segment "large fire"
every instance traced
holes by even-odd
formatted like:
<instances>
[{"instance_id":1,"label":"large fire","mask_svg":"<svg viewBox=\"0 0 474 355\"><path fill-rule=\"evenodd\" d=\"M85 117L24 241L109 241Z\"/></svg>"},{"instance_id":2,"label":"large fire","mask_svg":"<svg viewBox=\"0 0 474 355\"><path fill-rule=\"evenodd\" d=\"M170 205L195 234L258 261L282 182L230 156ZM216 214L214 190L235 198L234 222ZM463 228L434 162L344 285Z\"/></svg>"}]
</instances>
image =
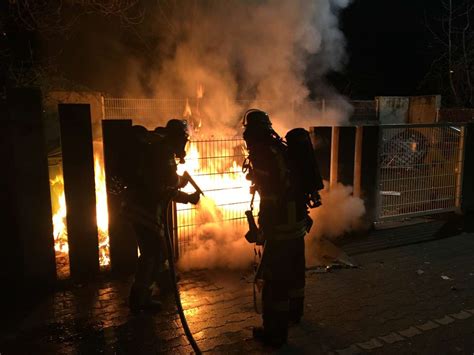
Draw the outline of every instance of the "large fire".
<instances>
[{"instance_id":1,"label":"large fire","mask_svg":"<svg viewBox=\"0 0 474 355\"><path fill-rule=\"evenodd\" d=\"M104 267L110 264L108 224L109 223L107 201L107 194L103 158L99 153L96 153L94 158L95 162L94 168L95 180L96 204L96 211L98 232L99 254L99 260L100 266Z\"/></svg>"},{"instance_id":2,"label":"large fire","mask_svg":"<svg viewBox=\"0 0 474 355\"><path fill-rule=\"evenodd\" d=\"M67 222L67 214L63 175L61 169L55 169L50 171L51 177L50 181L52 202L53 224L53 233L55 250L56 254L58 274L61 278L69 275L68 258L69 249L68 245ZM101 151L95 148L94 159L95 190L96 196L96 211L98 231L99 257L100 266L104 267L110 264L109 249L108 220L107 198L105 180L105 175Z\"/></svg>"},{"instance_id":3,"label":"large fire","mask_svg":"<svg viewBox=\"0 0 474 355\"><path fill-rule=\"evenodd\" d=\"M68 255L69 251L68 244L66 218L67 213L66 208L66 204L64 190L64 184L62 170L56 168L56 169L50 167L50 175L55 177L50 179L53 220L53 232L57 270L58 278L63 278L68 276L70 271L69 268L69 260Z\"/></svg>"},{"instance_id":4,"label":"large fire","mask_svg":"<svg viewBox=\"0 0 474 355\"><path fill-rule=\"evenodd\" d=\"M250 184L241 169L245 154L241 139L225 140L195 141L190 142L187 150L186 163L178 166L178 173L182 175L186 171L191 174L196 182L204 192L206 197L200 204L197 209L188 205L177 204L177 224L179 237L188 234L193 234L195 228L202 224L211 222L215 223L230 222L235 227L237 223L246 223L244 219L244 211L249 208L250 195L249 190ZM189 193L194 192L194 188L189 184L182 190ZM193 235L188 235L189 236L191 240Z\"/></svg>"},{"instance_id":5,"label":"large fire","mask_svg":"<svg viewBox=\"0 0 474 355\"><path fill-rule=\"evenodd\" d=\"M64 183L62 174L60 175L56 175L50 182L51 187L54 194L56 194L57 200L55 205L53 202L53 233L55 244L55 248L56 252L63 253L67 254L69 250L67 240L66 211L66 206L64 190Z\"/></svg>"},{"instance_id":6,"label":"large fire","mask_svg":"<svg viewBox=\"0 0 474 355\"><path fill-rule=\"evenodd\" d=\"M204 160L199 151L196 142L191 142L187 150L186 162L178 166L178 173L180 175L186 171L190 174L205 193L207 197L211 198L216 204L224 209L235 210L233 206L236 202L241 201L249 196L249 191L250 183L242 172L242 162L237 162L236 159L231 159L231 163L218 157L233 157L235 153L233 149L226 148L213 152L214 158ZM189 184L182 190L186 192L193 192L193 187ZM180 205L177 210L185 209L187 205ZM243 149L242 146L237 145L232 148ZM240 206L236 210L241 210Z\"/></svg>"},{"instance_id":7,"label":"large fire","mask_svg":"<svg viewBox=\"0 0 474 355\"><path fill-rule=\"evenodd\" d=\"M178 173L189 172L206 195L206 199L198 206L199 214L193 206L177 204L177 225L180 242L184 238L189 241L193 239L195 229L203 223L219 223L225 230L230 226L225 222L231 222L230 229L245 222L244 212L249 206L250 197L249 190L250 183L242 172L242 165L245 154L241 139L234 138L226 140L219 139L191 141L187 148L186 163L178 166ZM61 169L55 169L51 172L51 185L55 248L58 267L58 274L61 278L69 275L68 251L67 214L63 177ZM108 211L102 148L102 144L95 142L94 147L94 164L96 195L96 206L100 265L104 267L110 264L108 226ZM194 192L193 188L189 183L183 191ZM207 221L202 220L203 211L205 216L210 216Z\"/></svg>"}]
</instances>

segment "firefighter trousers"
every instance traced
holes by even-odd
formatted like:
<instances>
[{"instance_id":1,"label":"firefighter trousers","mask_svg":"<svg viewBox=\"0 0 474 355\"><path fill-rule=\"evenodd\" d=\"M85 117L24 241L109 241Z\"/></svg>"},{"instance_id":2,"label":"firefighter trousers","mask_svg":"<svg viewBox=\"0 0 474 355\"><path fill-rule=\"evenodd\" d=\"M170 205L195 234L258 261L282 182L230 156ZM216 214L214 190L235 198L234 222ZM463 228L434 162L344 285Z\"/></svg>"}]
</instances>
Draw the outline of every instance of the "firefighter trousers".
<instances>
[{"instance_id":1,"label":"firefighter trousers","mask_svg":"<svg viewBox=\"0 0 474 355\"><path fill-rule=\"evenodd\" d=\"M304 304L305 270L304 237L291 240L267 242L265 252L263 270L264 284L262 293L263 311L262 317L265 336L277 340L286 340L288 331L288 325L290 321L298 323L303 315Z\"/></svg>"},{"instance_id":2,"label":"firefighter trousers","mask_svg":"<svg viewBox=\"0 0 474 355\"><path fill-rule=\"evenodd\" d=\"M161 289L168 287L169 279L169 273L166 261L166 257L164 241L164 230L159 233L135 222L133 225L137 239L140 255L138 259L134 282L133 282L130 293L130 304L133 306L141 306L147 304L151 299L153 282L157 282Z\"/></svg>"}]
</instances>

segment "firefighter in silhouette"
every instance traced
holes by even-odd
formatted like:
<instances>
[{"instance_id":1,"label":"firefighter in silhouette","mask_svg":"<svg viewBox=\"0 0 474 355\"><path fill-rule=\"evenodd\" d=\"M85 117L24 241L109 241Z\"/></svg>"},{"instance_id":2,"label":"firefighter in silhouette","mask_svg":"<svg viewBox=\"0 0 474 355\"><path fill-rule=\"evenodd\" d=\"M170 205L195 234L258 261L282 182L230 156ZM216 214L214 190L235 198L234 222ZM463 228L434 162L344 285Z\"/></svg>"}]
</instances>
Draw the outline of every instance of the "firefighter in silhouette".
<instances>
[{"instance_id":1,"label":"firefighter in silhouette","mask_svg":"<svg viewBox=\"0 0 474 355\"><path fill-rule=\"evenodd\" d=\"M152 298L152 284L157 283L161 292L169 291L172 281L168 270L169 266L166 254L165 238L167 234L165 230L169 201L197 204L200 196L198 192L190 194L178 190L186 185L188 181L177 174L177 160L184 164L185 148L188 138L188 129L186 120L170 119L165 127L159 127L150 132L141 126L132 126L135 143L135 160L134 164L136 168L130 181L126 208L128 213L132 218L132 224L135 231L140 252L134 281L131 288L129 304L132 311L149 310L159 310L162 304ZM151 216L159 230L151 228L140 220L139 215Z\"/></svg>"},{"instance_id":2,"label":"firefighter in silhouette","mask_svg":"<svg viewBox=\"0 0 474 355\"><path fill-rule=\"evenodd\" d=\"M248 172L247 178L253 182L253 187L260 195L260 205L258 219L258 238L261 244L265 243L263 255L256 277L257 284L263 284L262 293L262 308L263 327L253 328L253 336L271 345L278 346L286 343L289 323L293 322L298 323L303 315L305 276L305 256L304 237L311 225L304 195L299 189L297 172L292 171L286 143L273 129L268 115L262 111L253 109L246 112L243 119L244 131L243 135L249 154L247 165Z\"/></svg>"}]
</instances>

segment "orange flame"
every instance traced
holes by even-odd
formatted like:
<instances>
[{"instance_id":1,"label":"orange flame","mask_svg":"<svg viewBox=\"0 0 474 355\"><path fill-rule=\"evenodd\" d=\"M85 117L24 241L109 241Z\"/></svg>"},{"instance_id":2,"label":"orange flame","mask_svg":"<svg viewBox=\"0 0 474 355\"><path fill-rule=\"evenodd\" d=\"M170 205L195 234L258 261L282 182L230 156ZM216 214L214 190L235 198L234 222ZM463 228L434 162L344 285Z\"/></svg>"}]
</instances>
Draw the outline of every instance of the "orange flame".
<instances>
[{"instance_id":1,"label":"orange flame","mask_svg":"<svg viewBox=\"0 0 474 355\"><path fill-rule=\"evenodd\" d=\"M190 100L186 99L186 103L185 108L183 113L183 117L186 118L188 118L192 116L192 111L190 106L189 101Z\"/></svg>"},{"instance_id":2,"label":"orange flame","mask_svg":"<svg viewBox=\"0 0 474 355\"><path fill-rule=\"evenodd\" d=\"M178 166L178 173L181 174L187 171L191 174L196 182L212 202L212 205L217 207L217 211L211 211L205 203L201 203L201 209L209 209L208 212L217 213L221 218L227 216L235 216L238 218L244 218L244 210L248 209L248 203L251 197L249 192L250 182L246 178L242 170L241 164L235 160L227 161L224 159L201 159L196 142L190 142L188 146L186 158L186 163ZM186 224L194 220L194 215L187 205L177 204L178 220L178 227L182 224ZM215 156L230 157L234 155L232 148L224 149L211 153ZM190 193L195 191L189 183L182 191ZM258 196L256 200L258 203Z\"/></svg>"},{"instance_id":3,"label":"orange flame","mask_svg":"<svg viewBox=\"0 0 474 355\"><path fill-rule=\"evenodd\" d=\"M107 194L105 180L105 175L103 161L99 155L100 154L95 154L95 164L94 168L95 178L96 206L96 211L98 232L99 254L99 261L101 266L106 266L110 264L109 249L109 243L108 222L109 224L107 201Z\"/></svg>"},{"instance_id":4,"label":"orange flame","mask_svg":"<svg viewBox=\"0 0 474 355\"><path fill-rule=\"evenodd\" d=\"M57 273L58 277L61 279L69 276L69 253L67 227L66 218L67 214L62 170L60 165L50 166L50 182L51 200L53 228L53 233L55 253Z\"/></svg>"},{"instance_id":5,"label":"orange flame","mask_svg":"<svg viewBox=\"0 0 474 355\"><path fill-rule=\"evenodd\" d=\"M64 183L62 171L56 171L54 177L50 179L52 206L52 213L54 245L56 254L57 263L63 265L58 267L58 273L60 277L67 276L68 271L62 269L67 262L69 250L68 243L67 222L67 213L64 189ZM110 264L109 249L108 218L107 198L105 180L105 175L101 151L97 150L94 155L94 165L96 204L96 214L98 231L99 261L101 268Z\"/></svg>"},{"instance_id":6,"label":"orange flame","mask_svg":"<svg viewBox=\"0 0 474 355\"><path fill-rule=\"evenodd\" d=\"M204 95L204 88L202 84L198 84L196 94L197 99L202 99Z\"/></svg>"},{"instance_id":7,"label":"orange flame","mask_svg":"<svg viewBox=\"0 0 474 355\"><path fill-rule=\"evenodd\" d=\"M57 174L54 178L50 180L51 189L56 196L56 201L52 201L53 213L53 232L55 251L58 252L67 254L69 250L68 245L67 238L67 234L66 217L67 213L66 206L64 190L64 183L62 174Z\"/></svg>"}]
</instances>

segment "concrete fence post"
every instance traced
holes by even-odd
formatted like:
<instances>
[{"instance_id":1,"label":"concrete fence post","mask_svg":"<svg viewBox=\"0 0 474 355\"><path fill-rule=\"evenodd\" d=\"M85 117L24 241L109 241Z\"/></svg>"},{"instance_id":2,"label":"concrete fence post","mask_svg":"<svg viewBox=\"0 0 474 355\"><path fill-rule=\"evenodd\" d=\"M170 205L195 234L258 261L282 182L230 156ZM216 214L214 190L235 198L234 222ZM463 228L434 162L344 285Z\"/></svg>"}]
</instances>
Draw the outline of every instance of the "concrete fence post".
<instances>
[{"instance_id":1,"label":"concrete fence post","mask_svg":"<svg viewBox=\"0 0 474 355\"><path fill-rule=\"evenodd\" d=\"M331 158L332 134L332 127L310 127L310 135L312 142L315 154L316 160L318 164L322 178L326 181L329 181L330 177Z\"/></svg>"},{"instance_id":2,"label":"concrete fence post","mask_svg":"<svg viewBox=\"0 0 474 355\"><path fill-rule=\"evenodd\" d=\"M379 167L380 139L381 128L378 126L364 126L362 136L362 153L360 169L361 173L360 183L361 189L361 197L363 198L366 209L366 220L368 223L372 223L376 221L379 215L378 207L379 209Z\"/></svg>"},{"instance_id":3,"label":"concrete fence post","mask_svg":"<svg viewBox=\"0 0 474 355\"><path fill-rule=\"evenodd\" d=\"M356 198L361 196L361 177L362 153L363 131L363 126L357 126L355 135L354 160L354 165L353 194Z\"/></svg>"},{"instance_id":4,"label":"concrete fence post","mask_svg":"<svg viewBox=\"0 0 474 355\"><path fill-rule=\"evenodd\" d=\"M351 126L344 126L339 128L339 135L337 173L337 182L341 183L348 186L353 186L354 184L355 148L356 132L356 128Z\"/></svg>"},{"instance_id":5,"label":"concrete fence post","mask_svg":"<svg viewBox=\"0 0 474 355\"><path fill-rule=\"evenodd\" d=\"M108 188L107 196L109 223L109 239L111 266L112 272L129 273L133 272L136 264L137 256L137 245L134 233L129 223L126 222L121 215L121 205L122 201L120 196L109 192L113 190L114 180L118 180L125 181L124 175L131 172L129 163L138 157L131 156L131 134L132 120L112 119L102 121L103 142L104 152L104 164L106 180L106 184Z\"/></svg>"},{"instance_id":6,"label":"concrete fence post","mask_svg":"<svg viewBox=\"0 0 474 355\"><path fill-rule=\"evenodd\" d=\"M339 139L340 127L332 127L331 140L331 145L330 168L330 179L329 188L334 188L338 181L338 176L339 168L338 170L339 156Z\"/></svg>"},{"instance_id":7,"label":"concrete fence post","mask_svg":"<svg viewBox=\"0 0 474 355\"><path fill-rule=\"evenodd\" d=\"M467 214L471 215L474 214L474 123L471 122L465 126L464 131L464 161L462 173L462 185L461 208L462 212L467 215Z\"/></svg>"},{"instance_id":8,"label":"concrete fence post","mask_svg":"<svg viewBox=\"0 0 474 355\"><path fill-rule=\"evenodd\" d=\"M11 143L6 153L11 155L5 159L11 163L10 167L1 172L10 176L10 188L15 189L8 194L12 200L12 205L8 206L11 215L16 223L15 233L3 236L8 240L16 240L17 248L10 250L17 258L15 266L11 266L10 271L18 268L19 283L32 288L40 287L52 282L56 279L55 259L49 179L47 155L45 144L42 116L42 100L41 91L34 89L13 89L7 93L7 118L9 122L7 126L10 136L5 138Z\"/></svg>"},{"instance_id":9,"label":"concrete fence post","mask_svg":"<svg viewBox=\"0 0 474 355\"><path fill-rule=\"evenodd\" d=\"M94 173L94 165L90 108L88 104L59 104L58 108L60 123L61 141L64 181L64 187L67 210L67 222L69 253L71 276L77 280L87 279L98 273L99 269L98 236Z\"/></svg>"}]
</instances>

